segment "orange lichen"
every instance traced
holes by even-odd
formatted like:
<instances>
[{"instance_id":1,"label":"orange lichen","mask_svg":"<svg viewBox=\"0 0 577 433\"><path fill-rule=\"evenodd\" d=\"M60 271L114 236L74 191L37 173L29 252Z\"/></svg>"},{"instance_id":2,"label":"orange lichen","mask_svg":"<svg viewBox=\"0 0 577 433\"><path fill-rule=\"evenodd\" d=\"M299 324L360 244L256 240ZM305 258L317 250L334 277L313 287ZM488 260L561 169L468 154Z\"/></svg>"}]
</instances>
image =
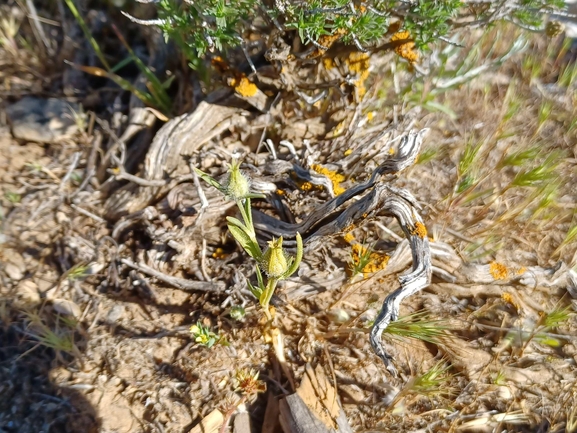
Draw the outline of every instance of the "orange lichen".
<instances>
[{"instance_id":1,"label":"orange lichen","mask_svg":"<svg viewBox=\"0 0 577 433\"><path fill-rule=\"evenodd\" d=\"M519 306L515 301L513 295L509 294L511 293L503 293L501 297L502 297L503 301L511 305L517 310L519 310Z\"/></svg>"},{"instance_id":2,"label":"orange lichen","mask_svg":"<svg viewBox=\"0 0 577 433\"><path fill-rule=\"evenodd\" d=\"M359 97L361 98L365 95L366 91L365 82L369 75L370 58L368 53L358 52L352 52L348 57L346 61L347 64L351 73L357 75L357 79L354 83L358 90Z\"/></svg>"},{"instance_id":3,"label":"orange lichen","mask_svg":"<svg viewBox=\"0 0 577 433\"><path fill-rule=\"evenodd\" d=\"M249 97L253 96L257 93L258 89L256 85L249 80L246 76L244 76L237 78L233 78L230 82L231 87L233 87L236 92L242 96Z\"/></svg>"},{"instance_id":4,"label":"orange lichen","mask_svg":"<svg viewBox=\"0 0 577 433\"><path fill-rule=\"evenodd\" d=\"M326 57L322 59L323 64L326 70L330 70L336 67L336 65L333 59L329 57Z\"/></svg>"},{"instance_id":5,"label":"orange lichen","mask_svg":"<svg viewBox=\"0 0 577 433\"><path fill-rule=\"evenodd\" d=\"M221 56L216 56L211 59L212 66L221 74L224 75L224 81L240 95L246 97L254 96L258 90L257 86L249 80L245 74L230 67L230 66Z\"/></svg>"},{"instance_id":6,"label":"orange lichen","mask_svg":"<svg viewBox=\"0 0 577 433\"><path fill-rule=\"evenodd\" d=\"M317 58L325 53L336 41L340 39L346 34L347 34L348 30L344 29L338 29L332 34L321 35L317 41L318 46L308 54L305 58L310 59Z\"/></svg>"},{"instance_id":7,"label":"orange lichen","mask_svg":"<svg viewBox=\"0 0 577 433\"><path fill-rule=\"evenodd\" d=\"M231 68L221 56L216 56L211 59L211 63L214 68L220 73L223 74L229 71L230 71Z\"/></svg>"},{"instance_id":8,"label":"orange lichen","mask_svg":"<svg viewBox=\"0 0 577 433\"><path fill-rule=\"evenodd\" d=\"M395 154L395 150L394 148L390 148L388 152L390 154L388 155L393 155Z\"/></svg>"},{"instance_id":9,"label":"orange lichen","mask_svg":"<svg viewBox=\"0 0 577 433\"><path fill-rule=\"evenodd\" d=\"M300 189L304 191L310 191L313 187L313 186L310 182L306 181L304 182L302 182L299 186Z\"/></svg>"},{"instance_id":10,"label":"orange lichen","mask_svg":"<svg viewBox=\"0 0 577 433\"><path fill-rule=\"evenodd\" d=\"M345 176L340 174L335 171L330 170L318 164L314 164L310 167L317 173L322 174L329 178L331 181L335 195L341 194L346 190L339 184L345 180Z\"/></svg>"},{"instance_id":11,"label":"orange lichen","mask_svg":"<svg viewBox=\"0 0 577 433\"><path fill-rule=\"evenodd\" d=\"M423 239L427 236L427 231L426 227L423 223L419 222L416 222L414 228L411 232L411 234L416 235Z\"/></svg>"},{"instance_id":12,"label":"orange lichen","mask_svg":"<svg viewBox=\"0 0 577 433\"><path fill-rule=\"evenodd\" d=\"M516 273L518 274L516 275L521 275L525 273L527 270L527 268L525 267L521 267Z\"/></svg>"},{"instance_id":13,"label":"orange lichen","mask_svg":"<svg viewBox=\"0 0 577 433\"><path fill-rule=\"evenodd\" d=\"M415 50L415 45L414 41L410 37L410 32L406 31L400 31L394 34L391 38L391 42L400 42L394 49L397 54L411 63L414 63L418 61L419 55Z\"/></svg>"},{"instance_id":14,"label":"orange lichen","mask_svg":"<svg viewBox=\"0 0 577 433\"><path fill-rule=\"evenodd\" d=\"M327 138L334 138L340 135L344 132L346 124L345 121L341 121L327 134Z\"/></svg>"},{"instance_id":15,"label":"orange lichen","mask_svg":"<svg viewBox=\"0 0 577 433\"><path fill-rule=\"evenodd\" d=\"M350 232L344 235L343 238L345 241L346 242L350 244L354 242L355 240L355 239L354 235Z\"/></svg>"},{"instance_id":16,"label":"orange lichen","mask_svg":"<svg viewBox=\"0 0 577 433\"><path fill-rule=\"evenodd\" d=\"M334 43L347 33L347 30L343 29L339 29L333 34L331 34L321 35L318 40L318 44L326 48L330 48Z\"/></svg>"},{"instance_id":17,"label":"orange lichen","mask_svg":"<svg viewBox=\"0 0 577 433\"><path fill-rule=\"evenodd\" d=\"M344 152L344 156L348 156L348 155L352 154L353 150L352 149L348 149Z\"/></svg>"},{"instance_id":18,"label":"orange lichen","mask_svg":"<svg viewBox=\"0 0 577 433\"><path fill-rule=\"evenodd\" d=\"M499 280L506 279L508 276L508 270L506 266L497 262L494 261L490 263L489 270L490 274L492 275L495 280Z\"/></svg>"},{"instance_id":19,"label":"orange lichen","mask_svg":"<svg viewBox=\"0 0 577 433\"><path fill-rule=\"evenodd\" d=\"M368 122L371 122L374 118L374 113L375 112L371 111L367 113L367 118Z\"/></svg>"},{"instance_id":20,"label":"orange lichen","mask_svg":"<svg viewBox=\"0 0 577 433\"><path fill-rule=\"evenodd\" d=\"M284 195L286 194L284 190L280 189L277 189L276 192L276 194L280 195Z\"/></svg>"},{"instance_id":21,"label":"orange lichen","mask_svg":"<svg viewBox=\"0 0 577 433\"><path fill-rule=\"evenodd\" d=\"M369 276L368 275L379 271L385 269L391 256L383 253L371 252L369 256L369 262L363 267L362 271L365 277ZM354 265L359 265L362 256L367 255L367 248L360 244L356 244L352 246L352 257Z\"/></svg>"}]
</instances>

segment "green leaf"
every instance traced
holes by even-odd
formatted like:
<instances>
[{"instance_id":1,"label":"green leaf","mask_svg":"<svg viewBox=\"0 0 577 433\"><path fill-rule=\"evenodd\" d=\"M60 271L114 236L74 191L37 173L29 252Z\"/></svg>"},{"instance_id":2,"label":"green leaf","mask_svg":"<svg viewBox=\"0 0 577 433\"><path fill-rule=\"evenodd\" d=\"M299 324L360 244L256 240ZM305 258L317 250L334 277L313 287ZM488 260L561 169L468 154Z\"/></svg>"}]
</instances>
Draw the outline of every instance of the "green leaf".
<instances>
[{"instance_id":1,"label":"green leaf","mask_svg":"<svg viewBox=\"0 0 577 433\"><path fill-rule=\"evenodd\" d=\"M538 334L535 336L535 340L539 343L551 347L560 347L561 345L561 341L553 337L546 335L542 335Z\"/></svg>"},{"instance_id":2,"label":"green leaf","mask_svg":"<svg viewBox=\"0 0 577 433\"><path fill-rule=\"evenodd\" d=\"M250 281L247 280L247 285L252 294L260 301L261 298L263 293L263 289L260 287L256 287L251 284Z\"/></svg>"},{"instance_id":3,"label":"green leaf","mask_svg":"<svg viewBox=\"0 0 577 433\"><path fill-rule=\"evenodd\" d=\"M301 235L297 232L296 236L297 248L296 255L294 259L290 264L288 269L283 278L287 278L296 272L301 262L303 255L303 244Z\"/></svg>"},{"instance_id":4,"label":"green leaf","mask_svg":"<svg viewBox=\"0 0 577 433\"><path fill-rule=\"evenodd\" d=\"M217 189L222 193L226 195L226 190L224 186L222 185L215 179L206 173L199 169L195 167L193 167L193 168L197 175L210 185L216 188Z\"/></svg>"},{"instance_id":5,"label":"green leaf","mask_svg":"<svg viewBox=\"0 0 577 433\"><path fill-rule=\"evenodd\" d=\"M261 287L261 292L263 291L265 286L264 283L261 271L260 272L260 268L258 265L254 268L256 268L257 279L260 289Z\"/></svg>"},{"instance_id":6,"label":"green leaf","mask_svg":"<svg viewBox=\"0 0 577 433\"><path fill-rule=\"evenodd\" d=\"M258 244L252 240L245 230L241 228L236 224L230 222L231 217L227 217L227 220L229 220L228 228L233 236L241 246L249 255L257 260L260 260L262 256L262 253ZM236 220L241 224L240 221Z\"/></svg>"},{"instance_id":7,"label":"green leaf","mask_svg":"<svg viewBox=\"0 0 577 433\"><path fill-rule=\"evenodd\" d=\"M436 111L441 112L449 116L451 120L455 120L458 116L457 115L452 109L445 105L435 101L428 101L423 104L424 107L430 111L434 112Z\"/></svg>"},{"instance_id":8,"label":"green leaf","mask_svg":"<svg viewBox=\"0 0 577 433\"><path fill-rule=\"evenodd\" d=\"M234 217L228 217L226 218L229 223L236 226L242 230L250 237L250 229L242 222L236 218Z\"/></svg>"}]
</instances>

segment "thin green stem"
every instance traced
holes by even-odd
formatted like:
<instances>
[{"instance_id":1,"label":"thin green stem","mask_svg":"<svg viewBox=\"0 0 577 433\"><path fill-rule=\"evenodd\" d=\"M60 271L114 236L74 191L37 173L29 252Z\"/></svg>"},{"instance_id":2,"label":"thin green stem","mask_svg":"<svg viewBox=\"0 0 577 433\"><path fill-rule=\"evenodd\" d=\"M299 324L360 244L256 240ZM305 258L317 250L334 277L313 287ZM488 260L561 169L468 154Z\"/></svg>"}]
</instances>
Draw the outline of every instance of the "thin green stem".
<instances>
[{"instance_id":1,"label":"thin green stem","mask_svg":"<svg viewBox=\"0 0 577 433\"><path fill-rule=\"evenodd\" d=\"M73 0L65 0L66 3L82 30L85 36L89 41L97 56L108 72L110 67L103 54L97 42L93 37L82 16L78 10Z\"/></svg>"},{"instance_id":2,"label":"thin green stem","mask_svg":"<svg viewBox=\"0 0 577 433\"><path fill-rule=\"evenodd\" d=\"M278 279L274 278L270 278L267 283L260 300L261 307L262 307L268 320L272 319L269 309L270 301L275 291L277 283L278 283Z\"/></svg>"}]
</instances>

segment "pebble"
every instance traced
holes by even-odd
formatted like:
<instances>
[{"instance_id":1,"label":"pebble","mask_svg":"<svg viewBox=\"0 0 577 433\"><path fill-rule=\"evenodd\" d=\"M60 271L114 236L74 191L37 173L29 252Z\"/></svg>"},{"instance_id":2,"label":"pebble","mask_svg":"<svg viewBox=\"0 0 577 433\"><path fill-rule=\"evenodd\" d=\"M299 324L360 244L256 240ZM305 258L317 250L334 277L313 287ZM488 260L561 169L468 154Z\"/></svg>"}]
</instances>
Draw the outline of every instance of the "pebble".
<instances>
[{"instance_id":1,"label":"pebble","mask_svg":"<svg viewBox=\"0 0 577 433\"><path fill-rule=\"evenodd\" d=\"M55 98L41 98L28 96L15 103L10 105L6 108L6 112L11 128L12 135L17 139L27 141L43 143L56 143L65 138L72 136L78 131L78 127L74 119L74 113L80 113L80 108L78 104Z\"/></svg>"},{"instance_id":2,"label":"pebble","mask_svg":"<svg viewBox=\"0 0 577 433\"><path fill-rule=\"evenodd\" d=\"M78 320L81 316L81 312L80 308L77 304L72 301L59 298L55 298L57 299L52 299L52 305L54 310L58 313L64 315L72 316Z\"/></svg>"},{"instance_id":3,"label":"pebble","mask_svg":"<svg viewBox=\"0 0 577 433\"><path fill-rule=\"evenodd\" d=\"M37 284L30 280L24 280L19 283L16 288L16 293L26 304L34 306L39 305L41 301L41 299Z\"/></svg>"},{"instance_id":4,"label":"pebble","mask_svg":"<svg viewBox=\"0 0 577 433\"><path fill-rule=\"evenodd\" d=\"M9 278L16 282L21 280L24 276L24 274L22 270L16 265L12 263L7 263L4 268L4 269L6 273Z\"/></svg>"}]
</instances>

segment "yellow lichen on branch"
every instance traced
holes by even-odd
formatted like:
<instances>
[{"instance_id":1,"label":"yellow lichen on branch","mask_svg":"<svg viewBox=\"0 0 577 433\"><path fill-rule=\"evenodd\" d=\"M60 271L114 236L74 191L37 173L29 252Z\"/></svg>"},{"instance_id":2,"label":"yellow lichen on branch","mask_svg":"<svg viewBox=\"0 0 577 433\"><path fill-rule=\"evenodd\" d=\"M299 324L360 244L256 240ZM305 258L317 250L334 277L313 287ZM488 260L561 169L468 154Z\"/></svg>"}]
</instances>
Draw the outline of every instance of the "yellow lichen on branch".
<instances>
[{"instance_id":1,"label":"yellow lichen on branch","mask_svg":"<svg viewBox=\"0 0 577 433\"><path fill-rule=\"evenodd\" d=\"M365 277L369 276L368 275L379 271L385 269L391 256L383 253L371 252L369 258L369 262L363 267L362 271ZM360 244L356 244L352 246L352 256L353 262L356 266L360 263L361 257L367 254L367 248Z\"/></svg>"},{"instance_id":2,"label":"yellow lichen on branch","mask_svg":"<svg viewBox=\"0 0 577 433\"><path fill-rule=\"evenodd\" d=\"M502 280L507 278L508 276L508 270L506 266L497 262L493 261L492 263L491 261L489 268L489 272L493 277L496 280Z\"/></svg>"},{"instance_id":3,"label":"yellow lichen on branch","mask_svg":"<svg viewBox=\"0 0 577 433\"><path fill-rule=\"evenodd\" d=\"M345 234L344 233L343 238L347 243L352 244L355 240L355 239L354 235L350 232L349 232Z\"/></svg>"},{"instance_id":4,"label":"yellow lichen on branch","mask_svg":"<svg viewBox=\"0 0 577 433\"><path fill-rule=\"evenodd\" d=\"M411 232L411 234L416 235L423 239L427 236L427 231L426 227L423 223L419 222L416 222L414 228Z\"/></svg>"},{"instance_id":5,"label":"yellow lichen on branch","mask_svg":"<svg viewBox=\"0 0 577 433\"><path fill-rule=\"evenodd\" d=\"M415 45L414 41L410 37L410 33L406 30L395 33L391 38L391 42L403 42L396 46L394 49L397 54L411 63L416 63L419 57L418 52L415 51Z\"/></svg>"},{"instance_id":6,"label":"yellow lichen on branch","mask_svg":"<svg viewBox=\"0 0 577 433\"><path fill-rule=\"evenodd\" d=\"M370 59L368 53L358 52L352 52L348 57L346 62L349 68L350 72L358 77L354 83L358 90L359 96L361 98L365 95L366 91L365 82L369 75Z\"/></svg>"},{"instance_id":7,"label":"yellow lichen on branch","mask_svg":"<svg viewBox=\"0 0 577 433\"><path fill-rule=\"evenodd\" d=\"M244 97L249 97L253 96L257 93L258 89L256 85L250 81L247 77L243 76L239 78L235 78L231 80L230 84L238 94Z\"/></svg>"},{"instance_id":8,"label":"yellow lichen on branch","mask_svg":"<svg viewBox=\"0 0 577 433\"><path fill-rule=\"evenodd\" d=\"M313 164L311 167L314 171L327 177L331 180L333 186L333 190L336 196L337 195L341 194L346 190L339 184L345 180L345 176L334 171L328 169L318 164Z\"/></svg>"}]
</instances>

